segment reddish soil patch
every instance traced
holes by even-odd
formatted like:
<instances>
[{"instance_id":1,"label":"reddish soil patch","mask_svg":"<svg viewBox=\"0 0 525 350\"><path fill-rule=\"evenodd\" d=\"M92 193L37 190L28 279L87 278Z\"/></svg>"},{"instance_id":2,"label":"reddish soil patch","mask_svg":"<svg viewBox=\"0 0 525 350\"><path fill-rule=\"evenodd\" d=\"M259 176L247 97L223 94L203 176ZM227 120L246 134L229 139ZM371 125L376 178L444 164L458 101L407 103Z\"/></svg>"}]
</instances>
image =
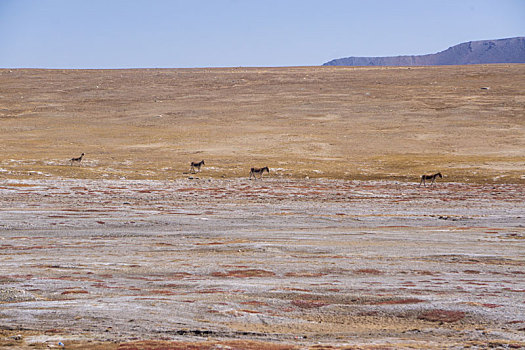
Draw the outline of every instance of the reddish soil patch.
<instances>
[{"instance_id":1,"label":"reddish soil patch","mask_svg":"<svg viewBox=\"0 0 525 350\"><path fill-rule=\"evenodd\" d=\"M69 291L65 291L61 293L62 295L73 294L89 294L89 292L84 290L67 290Z\"/></svg>"},{"instance_id":2,"label":"reddish soil patch","mask_svg":"<svg viewBox=\"0 0 525 350\"><path fill-rule=\"evenodd\" d=\"M167 295L173 295L177 294L173 292L168 290L153 290L149 291L150 294Z\"/></svg>"},{"instance_id":3,"label":"reddish soil patch","mask_svg":"<svg viewBox=\"0 0 525 350\"><path fill-rule=\"evenodd\" d=\"M242 312L254 314L258 314L262 313L260 311L245 309L241 309L237 311Z\"/></svg>"},{"instance_id":4,"label":"reddish soil patch","mask_svg":"<svg viewBox=\"0 0 525 350\"><path fill-rule=\"evenodd\" d=\"M381 275L384 273L376 269L366 268L368 269L358 269L354 271L357 274L368 274L377 275Z\"/></svg>"},{"instance_id":5,"label":"reddish soil patch","mask_svg":"<svg viewBox=\"0 0 525 350\"><path fill-rule=\"evenodd\" d=\"M203 294L210 294L221 293L225 293L225 291L217 289L202 289L204 290L199 290L194 293Z\"/></svg>"},{"instance_id":6,"label":"reddish soil patch","mask_svg":"<svg viewBox=\"0 0 525 350\"><path fill-rule=\"evenodd\" d=\"M421 299L415 298L407 298L405 299L389 300L376 302L370 303L373 305L387 305L406 304L412 304L416 303L425 302L426 301Z\"/></svg>"},{"instance_id":7,"label":"reddish soil patch","mask_svg":"<svg viewBox=\"0 0 525 350\"><path fill-rule=\"evenodd\" d=\"M221 245L226 243L222 242L219 242L215 241L215 242L197 243L195 245Z\"/></svg>"},{"instance_id":8,"label":"reddish soil patch","mask_svg":"<svg viewBox=\"0 0 525 350\"><path fill-rule=\"evenodd\" d=\"M308 289L300 288L288 287L279 288L282 289L280 290L291 291L308 292L312 292L312 290ZM276 290L278 290L277 288Z\"/></svg>"},{"instance_id":9,"label":"reddish soil patch","mask_svg":"<svg viewBox=\"0 0 525 350\"><path fill-rule=\"evenodd\" d=\"M258 269L247 269L245 270L233 270L225 272L215 272L211 274L212 276L217 277L235 277L239 278L256 277L270 277L275 276L275 273L269 271Z\"/></svg>"},{"instance_id":10,"label":"reddish soil patch","mask_svg":"<svg viewBox=\"0 0 525 350\"><path fill-rule=\"evenodd\" d=\"M300 308L310 309L311 308L319 308L328 305L330 305L326 303L321 301L315 300L307 300L299 299L291 301L291 304Z\"/></svg>"},{"instance_id":11,"label":"reddish soil patch","mask_svg":"<svg viewBox=\"0 0 525 350\"><path fill-rule=\"evenodd\" d=\"M457 311L445 310L436 309L434 310L430 310L423 313L418 317L418 319L430 321L435 322L455 322L460 320L465 317L465 313L461 311Z\"/></svg>"},{"instance_id":12,"label":"reddish soil patch","mask_svg":"<svg viewBox=\"0 0 525 350\"><path fill-rule=\"evenodd\" d=\"M482 304L481 305L488 308L497 308L502 306L503 305L488 303L484 303Z\"/></svg>"},{"instance_id":13,"label":"reddish soil patch","mask_svg":"<svg viewBox=\"0 0 525 350\"><path fill-rule=\"evenodd\" d=\"M420 270L422 271L417 271L417 274L420 275L431 275L429 276L437 275L438 273L430 271L424 270Z\"/></svg>"},{"instance_id":14,"label":"reddish soil patch","mask_svg":"<svg viewBox=\"0 0 525 350\"><path fill-rule=\"evenodd\" d=\"M516 320L512 321L506 322L508 324L512 324L525 323L525 320Z\"/></svg>"},{"instance_id":15,"label":"reddish soil patch","mask_svg":"<svg viewBox=\"0 0 525 350\"><path fill-rule=\"evenodd\" d=\"M263 306L268 306L268 304L267 303L253 300L254 301L241 302L240 304L244 305L248 305Z\"/></svg>"},{"instance_id":16,"label":"reddish soil patch","mask_svg":"<svg viewBox=\"0 0 525 350\"><path fill-rule=\"evenodd\" d=\"M320 273L302 272L290 272L285 274L286 277L299 277L303 278L312 277L319 277L327 275L324 273Z\"/></svg>"},{"instance_id":17,"label":"reddish soil patch","mask_svg":"<svg viewBox=\"0 0 525 350\"><path fill-rule=\"evenodd\" d=\"M175 272L177 273L172 273L167 276L171 279L182 279L187 278L193 276L192 274L184 272Z\"/></svg>"}]
</instances>

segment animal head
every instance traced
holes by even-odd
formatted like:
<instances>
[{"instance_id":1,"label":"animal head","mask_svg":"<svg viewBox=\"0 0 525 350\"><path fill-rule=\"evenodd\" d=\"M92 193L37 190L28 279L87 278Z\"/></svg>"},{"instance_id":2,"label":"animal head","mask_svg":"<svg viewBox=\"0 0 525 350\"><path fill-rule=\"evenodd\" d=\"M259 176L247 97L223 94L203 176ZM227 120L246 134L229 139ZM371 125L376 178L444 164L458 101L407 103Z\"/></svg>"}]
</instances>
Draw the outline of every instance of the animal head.
<instances>
[{"instance_id":1,"label":"animal head","mask_svg":"<svg viewBox=\"0 0 525 350\"><path fill-rule=\"evenodd\" d=\"M81 156L84 156L85 154L86 153L82 153Z\"/></svg>"},{"instance_id":2,"label":"animal head","mask_svg":"<svg viewBox=\"0 0 525 350\"><path fill-rule=\"evenodd\" d=\"M201 161L202 165L206 165L205 164L204 160Z\"/></svg>"},{"instance_id":3,"label":"animal head","mask_svg":"<svg viewBox=\"0 0 525 350\"><path fill-rule=\"evenodd\" d=\"M439 176L441 179L443 177L441 173L440 172L436 174L438 175L436 176Z\"/></svg>"},{"instance_id":4,"label":"animal head","mask_svg":"<svg viewBox=\"0 0 525 350\"><path fill-rule=\"evenodd\" d=\"M267 166L262 169L264 172L264 170L269 173L269 169Z\"/></svg>"}]
</instances>

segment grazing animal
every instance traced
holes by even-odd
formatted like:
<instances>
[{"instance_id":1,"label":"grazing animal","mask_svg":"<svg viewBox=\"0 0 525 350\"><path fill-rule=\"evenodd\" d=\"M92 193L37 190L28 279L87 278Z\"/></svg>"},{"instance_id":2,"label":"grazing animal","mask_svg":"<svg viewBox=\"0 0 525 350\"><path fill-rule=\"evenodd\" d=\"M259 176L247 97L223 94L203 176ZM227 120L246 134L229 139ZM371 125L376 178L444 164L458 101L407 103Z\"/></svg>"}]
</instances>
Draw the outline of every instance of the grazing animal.
<instances>
[{"instance_id":1,"label":"grazing animal","mask_svg":"<svg viewBox=\"0 0 525 350\"><path fill-rule=\"evenodd\" d=\"M191 162L191 166L190 171L193 173L195 173L195 169L197 169L200 173L201 166L206 164L205 163L204 160L199 161L201 162Z\"/></svg>"},{"instance_id":2,"label":"grazing animal","mask_svg":"<svg viewBox=\"0 0 525 350\"><path fill-rule=\"evenodd\" d=\"M419 185L420 187L422 183L425 187L426 185L425 181L427 180L431 180L431 186L434 184L435 180L437 177L442 178L442 174L439 172L431 175L423 175L421 176L421 180Z\"/></svg>"},{"instance_id":3,"label":"grazing animal","mask_svg":"<svg viewBox=\"0 0 525 350\"><path fill-rule=\"evenodd\" d=\"M71 158L70 160L71 164L72 167L73 163L77 163L78 162L80 166L80 162L81 163L83 156L86 154L82 153L80 157L75 158Z\"/></svg>"},{"instance_id":4,"label":"grazing animal","mask_svg":"<svg viewBox=\"0 0 525 350\"><path fill-rule=\"evenodd\" d=\"M260 174L260 178L262 179L262 176L265 171L268 173L269 173L269 169L266 165L266 167L260 168L251 168L250 175L249 179L250 178L251 180L252 176L256 179L257 179L256 174Z\"/></svg>"}]
</instances>

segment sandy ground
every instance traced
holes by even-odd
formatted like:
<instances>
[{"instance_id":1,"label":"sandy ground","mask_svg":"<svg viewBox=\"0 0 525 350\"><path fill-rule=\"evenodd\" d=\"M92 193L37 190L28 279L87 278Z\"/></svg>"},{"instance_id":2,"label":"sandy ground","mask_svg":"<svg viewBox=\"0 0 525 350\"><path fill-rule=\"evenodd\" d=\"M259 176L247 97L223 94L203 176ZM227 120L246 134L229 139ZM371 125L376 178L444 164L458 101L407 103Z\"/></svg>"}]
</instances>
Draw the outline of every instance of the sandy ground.
<instances>
[{"instance_id":1,"label":"sandy ground","mask_svg":"<svg viewBox=\"0 0 525 350\"><path fill-rule=\"evenodd\" d=\"M525 348L525 89L523 64L464 67L384 68L313 67L309 68L80 71L0 70L0 347L25 349L62 348L141 349L280 349ZM435 186L417 187L420 174L439 170L445 175ZM269 165L265 180L248 180L249 167ZM188 174L189 161L207 160L201 174ZM68 159L87 153L81 165L69 166Z\"/></svg>"}]
</instances>

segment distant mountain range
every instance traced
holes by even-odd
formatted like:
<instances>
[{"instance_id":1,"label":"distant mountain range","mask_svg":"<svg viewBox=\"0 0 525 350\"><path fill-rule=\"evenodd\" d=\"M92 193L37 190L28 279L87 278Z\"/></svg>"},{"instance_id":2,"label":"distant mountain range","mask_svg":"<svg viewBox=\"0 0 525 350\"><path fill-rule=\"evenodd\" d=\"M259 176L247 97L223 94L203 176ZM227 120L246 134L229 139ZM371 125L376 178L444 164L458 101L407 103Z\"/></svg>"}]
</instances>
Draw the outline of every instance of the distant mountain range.
<instances>
[{"instance_id":1,"label":"distant mountain range","mask_svg":"<svg viewBox=\"0 0 525 350\"><path fill-rule=\"evenodd\" d=\"M351 57L335 59L323 64L326 66L418 66L441 65L460 65L477 64L500 63L525 63L525 37L516 37L512 38L493 40L471 41L453 46L443 51L433 54L406 56L384 57Z\"/></svg>"}]
</instances>

